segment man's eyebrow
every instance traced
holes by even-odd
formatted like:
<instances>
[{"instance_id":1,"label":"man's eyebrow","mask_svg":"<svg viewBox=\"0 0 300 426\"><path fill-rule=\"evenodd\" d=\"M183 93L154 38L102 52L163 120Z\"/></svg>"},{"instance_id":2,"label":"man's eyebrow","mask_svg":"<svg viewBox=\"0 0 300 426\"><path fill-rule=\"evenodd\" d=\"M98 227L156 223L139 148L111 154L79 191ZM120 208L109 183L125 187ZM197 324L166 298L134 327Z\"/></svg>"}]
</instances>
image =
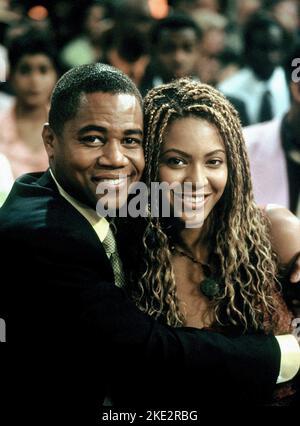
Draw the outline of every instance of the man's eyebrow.
<instances>
[{"instance_id":1,"label":"man's eyebrow","mask_svg":"<svg viewBox=\"0 0 300 426\"><path fill-rule=\"evenodd\" d=\"M106 133L108 129L102 126L94 125L87 125L83 127L78 131L78 135L81 135L87 132L92 131L102 132Z\"/></svg>"},{"instance_id":2,"label":"man's eyebrow","mask_svg":"<svg viewBox=\"0 0 300 426\"><path fill-rule=\"evenodd\" d=\"M140 129L128 129L124 131L124 134L127 135L137 134L141 136L143 136L143 131Z\"/></svg>"},{"instance_id":3,"label":"man's eyebrow","mask_svg":"<svg viewBox=\"0 0 300 426\"><path fill-rule=\"evenodd\" d=\"M105 127L97 125L86 125L79 130L78 133L79 136L85 133L90 131L94 131L98 132L107 133L108 131L109 130ZM138 135L143 136L143 132L142 130L138 128L139 129L128 129L124 131L124 133L126 136L136 134L134 135Z\"/></svg>"}]
</instances>

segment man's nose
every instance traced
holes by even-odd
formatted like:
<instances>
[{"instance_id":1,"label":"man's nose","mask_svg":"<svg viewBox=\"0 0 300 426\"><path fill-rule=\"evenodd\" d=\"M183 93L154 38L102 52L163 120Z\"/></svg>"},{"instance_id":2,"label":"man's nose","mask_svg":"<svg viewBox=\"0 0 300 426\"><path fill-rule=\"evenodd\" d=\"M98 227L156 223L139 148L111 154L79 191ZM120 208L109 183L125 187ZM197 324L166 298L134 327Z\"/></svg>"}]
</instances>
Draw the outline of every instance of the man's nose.
<instances>
[{"instance_id":1,"label":"man's nose","mask_svg":"<svg viewBox=\"0 0 300 426\"><path fill-rule=\"evenodd\" d=\"M181 65L185 62L186 58L186 56L185 52L181 49L177 49L174 53L174 62Z\"/></svg>"},{"instance_id":2,"label":"man's nose","mask_svg":"<svg viewBox=\"0 0 300 426\"><path fill-rule=\"evenodd\" d=\"M103 146L102 151L102 155L100 156L99 157L98 161L99 165L103 166L107 166L117 168L124 167L129 164L128 163L128 158L125 156L123 151L124 149L120 142L118 141L109 141Z\"/></svg>"}]
</instances>

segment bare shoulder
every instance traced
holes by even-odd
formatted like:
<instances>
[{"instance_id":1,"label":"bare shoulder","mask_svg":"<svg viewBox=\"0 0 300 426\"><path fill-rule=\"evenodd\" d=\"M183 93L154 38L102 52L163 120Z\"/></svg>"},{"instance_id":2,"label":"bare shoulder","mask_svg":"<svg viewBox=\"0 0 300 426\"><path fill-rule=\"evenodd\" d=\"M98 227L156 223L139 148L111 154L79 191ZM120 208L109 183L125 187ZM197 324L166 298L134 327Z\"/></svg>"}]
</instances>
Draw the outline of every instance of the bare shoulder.
<instances>
[{"instance_id":1,"label":"bare shoulder","mask_svg":"<svg viewBox=\"0 0 300 426\"><path fill-rule=\"evenodd\" d=\"M274 250L277 252L281 262L288 263L295 254L300 251L300 220L292 213L287 209L278 205L270 204L266 207L265 211L271 223L270 236Z\"/></svg>"},{"instance_id":2,"label":"bare shoulder","mask_svg":"<svg viewBox=\"0 0 300 426\"><path fill-rule=\"evenodd\" d=\"M265 209L265 211L268 217L271 222L272 226L276 227L282 228L283 226L293 230L300 230L300 221L291 211L286 208L279 205L273 204L268 204Z\"/></svg>"}]
</instances>

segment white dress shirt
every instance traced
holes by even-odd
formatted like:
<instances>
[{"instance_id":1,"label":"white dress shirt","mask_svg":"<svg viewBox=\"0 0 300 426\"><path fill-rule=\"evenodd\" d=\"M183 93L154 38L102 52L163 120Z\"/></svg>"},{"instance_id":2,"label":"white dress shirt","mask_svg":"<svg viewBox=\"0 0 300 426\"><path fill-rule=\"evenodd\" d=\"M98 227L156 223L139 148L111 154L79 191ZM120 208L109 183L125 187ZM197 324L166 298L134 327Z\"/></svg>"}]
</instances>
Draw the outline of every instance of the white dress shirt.
<instances>
[{"instance_id":1,"label":"white dress shirt","mask_svg":"<svg viewBox=\"0 0 300 426\"><path fill-rule=\"evenodd\" d=\"M281 117L288 109L290 105L290 101L289 92L285 77L284 70L280 67L276 68L269 80L265 81L259 80L251 69L246 67L242 69L232 76L220 83L218 89L226 95L232 96L239 99L244 102L250 123L251 124L259 122L258 118L262 97L266 90L269 90L271 103L274 117Z\"/></svg>"}]
</instances>

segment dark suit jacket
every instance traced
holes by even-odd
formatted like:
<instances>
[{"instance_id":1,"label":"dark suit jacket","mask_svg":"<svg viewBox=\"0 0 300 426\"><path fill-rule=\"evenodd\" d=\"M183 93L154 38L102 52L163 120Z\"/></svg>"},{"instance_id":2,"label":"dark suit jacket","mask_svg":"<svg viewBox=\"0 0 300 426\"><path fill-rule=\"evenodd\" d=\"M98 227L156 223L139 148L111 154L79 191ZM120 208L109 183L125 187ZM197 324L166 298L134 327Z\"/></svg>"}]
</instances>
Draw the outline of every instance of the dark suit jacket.
<instances>
[{"instance_id":1,"label":"dark suit jacket","mask_svg":"<svg viewBox=\"0 0 300 426\"><path fill-rule=\"evenodd\" d=\"M83 415L87 425L89 416L99 412L108 381L113 384L112 391L117 405L126 406L200 406L218 399L218 403L234 399L242 403L266 398L270 395L278 375L280 360L280 352L275 338L270 336L243 336L230 339L212 332L190 328L174 329L160 324L137 309L124 292L113 285L113 273L101 243L88 222L60 195L50 175L46 173L26 174L17 180L5 204L0 210L0 239L2 249L0 315L7 323L7 341L12 351L14 363L9 382L15 382L17 391L14 398L34 402L25 404L31 416L39 409L45 413L54 415L60 410L59 418ZM191 389L195 385L198 390L195 394Z\"/></svg>"}]
</instances>

